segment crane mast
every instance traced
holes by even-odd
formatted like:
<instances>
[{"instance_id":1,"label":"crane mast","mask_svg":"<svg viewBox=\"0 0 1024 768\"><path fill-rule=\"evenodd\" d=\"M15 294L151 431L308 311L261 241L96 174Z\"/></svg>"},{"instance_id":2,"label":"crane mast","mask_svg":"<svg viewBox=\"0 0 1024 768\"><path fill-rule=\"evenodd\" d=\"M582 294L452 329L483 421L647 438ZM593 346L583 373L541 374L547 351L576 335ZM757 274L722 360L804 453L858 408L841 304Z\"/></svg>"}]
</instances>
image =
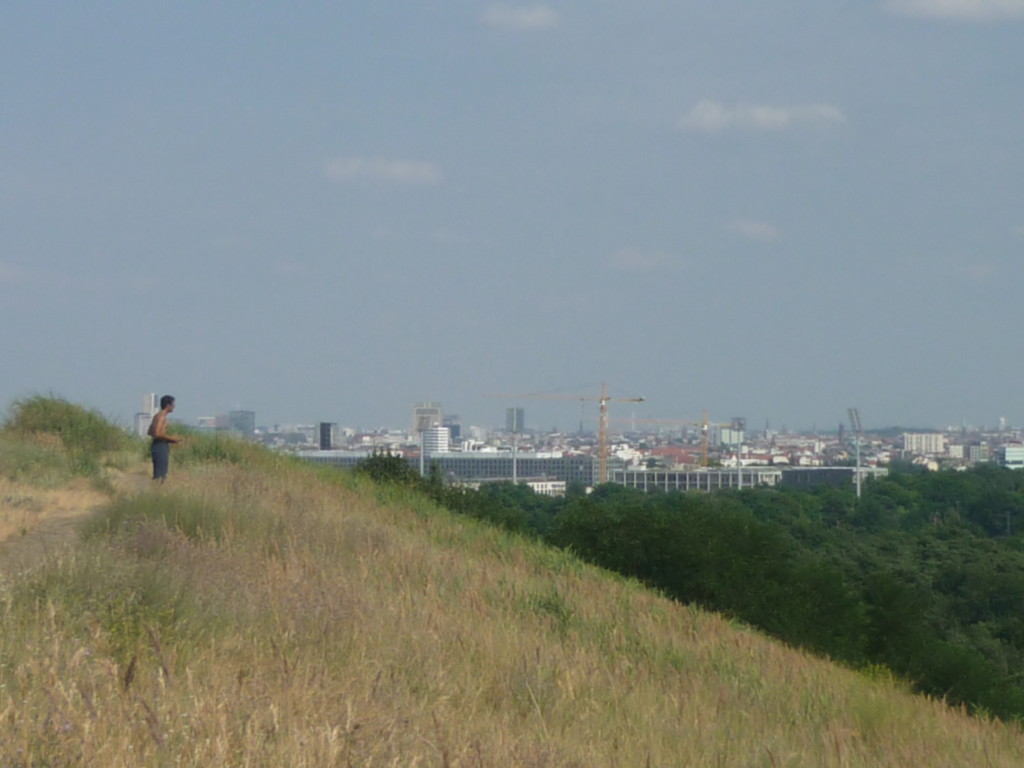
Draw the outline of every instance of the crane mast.
<instances>
[{"instance_id":1,"label":"crane mast","mask_svg":"<svg viewBox=\"0 0 1024 768\"><path fill-rule=\"evenodd\" d=\"M600 395L596 397L540 393L513 394L507 393L500 393L494 396L503 397L515 397L557 399L577 399L582 402L598 400L599 405L598 456L598 483L608 483L608 402L645 402L644 397L624 398L616 398L608 395L606 384L602 383Z\"/></svg>"}]
</instances>

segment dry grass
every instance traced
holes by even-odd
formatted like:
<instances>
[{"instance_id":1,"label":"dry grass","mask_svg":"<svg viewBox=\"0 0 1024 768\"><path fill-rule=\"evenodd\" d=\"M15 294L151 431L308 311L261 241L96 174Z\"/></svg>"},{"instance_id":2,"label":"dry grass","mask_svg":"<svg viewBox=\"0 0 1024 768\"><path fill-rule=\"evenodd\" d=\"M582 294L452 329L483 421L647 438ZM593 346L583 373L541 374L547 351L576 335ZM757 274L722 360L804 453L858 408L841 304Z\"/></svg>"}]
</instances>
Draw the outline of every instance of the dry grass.
<instances>
[{"instance_id":1,"label":"dry grass","mask_svg":"<svg viewBox=\"0 0 1024 768\"><path fill-rule=\"evenodd\" d=\"M0 543L28 534L46 523L80 517L96 508L108 500L107 494L99 492L85 480L74 480L65 487L57 489L41 488L0 477Z\"/></svg>"},{"instance_id":2,"label":"dry grass","mask_svg":"<svg viewBox=\"0 0 1024 768\"><path fill-rule=\"evenodd\" d=\"M436 510L423 501L395 494L382 504L376 490L353 481L347 487L290 469L261 474L223 465L197 465L175 477L175 487L142 493L97 520L91 540L3 588L0 616L0 766L532 766L893 766L1024 766L1024 737L1017 728L984 721L791 650L717 617L681 606L557 552Z\"/></svg>"}]
</instances>

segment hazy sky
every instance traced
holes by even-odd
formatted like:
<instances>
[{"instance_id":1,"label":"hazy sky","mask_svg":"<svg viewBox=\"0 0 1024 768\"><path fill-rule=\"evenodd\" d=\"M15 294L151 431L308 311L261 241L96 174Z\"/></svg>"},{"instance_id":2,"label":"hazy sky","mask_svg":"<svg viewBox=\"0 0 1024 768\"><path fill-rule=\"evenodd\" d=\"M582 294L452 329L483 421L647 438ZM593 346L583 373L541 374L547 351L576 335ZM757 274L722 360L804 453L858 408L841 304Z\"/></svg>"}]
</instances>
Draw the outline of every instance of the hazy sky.
<instances>
[{"instance_id":1,"label":"hazy sky","mask_svg":"<svg viewBox=\"0 0 1024 768\"><path fill-rule=\"evenodd\" d=\"M9 2L0 5L0 401L50 391L128 421L144 392L175 393L184 419L241 407L256 411L258 424L329 420L352 426L407 425L414 401L437 400L468 424L503 424L505 406L524 406L528 427L577 427L582 407L575 401L492 397L493 392L600 393L647 398L643 406L611 405L614 417L725 419L743 414L752 426L835 428L856 405L866 426L1024 423L1021 299L1024 265L1024 0L717 0L568 0L541 4L367 0L291 2Z\"/></svg>"}]
</instances>

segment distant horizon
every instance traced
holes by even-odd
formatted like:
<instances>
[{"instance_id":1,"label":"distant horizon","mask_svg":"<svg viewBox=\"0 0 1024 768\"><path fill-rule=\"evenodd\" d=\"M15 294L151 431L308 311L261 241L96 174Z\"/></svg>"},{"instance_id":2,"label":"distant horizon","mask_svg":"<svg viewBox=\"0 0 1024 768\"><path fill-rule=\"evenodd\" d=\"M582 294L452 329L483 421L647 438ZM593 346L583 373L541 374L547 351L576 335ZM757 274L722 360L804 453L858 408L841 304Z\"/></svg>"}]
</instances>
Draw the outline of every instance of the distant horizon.
<instances>
[{"instance_id":1,"label":"distant horizon","mask_svg":"<svg viewBox=\"0 0 1024 768\"><path fill-rule=\"evenodd\" d=\"M305 421L284 419L265 422L260 421L259 411L248 408L239 408L219 412L186 417L177 411L172 419L176 421L196 423L201 419L227 415L232 410L255 412L258 430L269 430L274 426L289 426L312 425L324 422L335 424L340 428L351 429L368 432L383 429L394 431L409 430L410 424L391 423L369 426L329 419L321 419ZM866 434L892 431L909 432L950 432L963 430L985 432L1000 432L999 425L973 424L939 426L907 425L897 423L883 426L865 426L862 431ZM840 426L830 429L822 429L812 425L806 428L769 427L769 431L780 434L828 435L851 431L847 425ZM622 424L616 424L609 429L614 433L632 432L653 433L660 431L680 431L684 425L648 425L625 429ZM528 419L522 431L546 434L557 432L568 434L578 434L578 421L574 428L551 429L540 426L532 426ZM477 421L468 421L459 416L459 424L464 427L478 427L493 431L505 431L505 427L500 421L490 425ZM598 427L596 421L590 422L584 421L584 434L596 434ZM764 433L764 425L756 426L747 421L745 433ZM1019 431L1023 428L1007 423L1003 431ZM689 428L700 428L696 423Z\"/></svg>"},{"instance_id":2,"label":"distant horizon","mask_svg":"<svg viewBox=\"0 0 1024 768\"><path fill-rule=\"evenodd\" d=\"M340 427L365 431L409 429L413 402L408 404L408 415L371 425L333 418L302 419L298 418L262 419L258 408L246 407L231 407L196 413L183 406L183 399L175 394L177 408L172 420L192 426L201 419L227 415L231 411L250 411L255 413L258 429L268 429L276 425L310 425L322 422L335 423ZM865 424L862 431L869 433L897 430L905 432L949 432L963 430L989 432L999 432L998 422L1001 417L997 417L994 424L987 424L907 425L900 422L882 425ZM112 421L127 427L131 425L138 410L130 411L125 407L106 409L97 405L71 398L52 390L42 390L8 398L5 409L17 400L37 395L58 397L99 412ZM780 434L837 434L841 422L843 431L849 431L849 424L840 417L830 429L815 423L796 428L769 420L769 430ZM557 429L534 423L531 418L532 408L527 405L521 406L526 413L524 431L549 433L556 432L571 434L579 432L579 416L568 426L553 424ZM459 423L464 426L480 427L492 431L502 431L504 427L504 407L490 424L483 420L465 418L457 411L449 415L459 416ZM585 406L593 408L583 417L584 432L597 432L597 404L588 402ZM630 416L612 416L611 432L635 431L628 427ZM746 425L746 433L764 433L764 420L756 421L747 418ZM683 421L674 417L645 415L636 417L638 421L649 420ZM1022 430L1024 426L1016 426L1007 419L1005 431ZM664 429L681 429L683 424L660 426ZM637 431L658 432L658 425ZM709 418L709 424L725 427L726 422L716 422ZM699 426L700 419L689 420L692 426ZM136 399L140 402L146 393L139 393ZM736 414L736 418L746 418L742 414ZM158 397L165 393L156 392Z\"/></svg>"}]
</instances>

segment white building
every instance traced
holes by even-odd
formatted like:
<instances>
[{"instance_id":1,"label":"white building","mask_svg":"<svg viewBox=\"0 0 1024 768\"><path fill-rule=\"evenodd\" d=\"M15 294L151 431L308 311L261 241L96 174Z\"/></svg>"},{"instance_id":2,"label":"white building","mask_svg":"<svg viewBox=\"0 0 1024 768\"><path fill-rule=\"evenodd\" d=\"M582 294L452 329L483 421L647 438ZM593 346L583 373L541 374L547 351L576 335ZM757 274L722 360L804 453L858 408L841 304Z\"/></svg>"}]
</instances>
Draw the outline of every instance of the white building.
<instances>
[{"instance_id":1,"label":"white building","mask_svg":"<svg viewBox=\"0 0 1024 768\"><path fill-rule=\"evenodd\" d=\"M450 449L450 428L442 426L433 426L424 431L422 437L422 444L423 452L428 455L432 455L440 453L448 453Z\"/></svg>"},{"instance_id":2,"label":"white building","mask_svg":"<svg viewBox=\"0 0 1024 768\"><path fill-rule=\"evenodd\" d=\"M561 497L565 496L566 490L566 482L557 480L530 480L523 483L531 488L536 494L553 497Z\"/></svg>"},{"instance_id":3,"label":"white building","mask_svg":"<svg viewBox=\"0 0 1024 768\"><path fill-rule=\"evenodd\" d=\"M932 456L946 454L946 436L940 433L904 433L903 436L905 452L915 455Z\"/></svg>"},{"instance_id":4,"label":"white building","mask_svg":"<svg viewBox=\"0 0 1024 768\"><path fill-rule=\"evenodd\" d=\"M999 459L1002 466L1013 469L1024 469L1024 445L1020 444L1006 444L999 448Z\"/></svg>"},{"instance_id":5,"label":"white building","mask_svg":"<svg viewBox=\"0 0 1024 768\"><path fill-rule=\"evenodd\" d=\"M133 424L135 433L141 437L146 437L152 418L160 411L158 397L156 393L145 393L142 398L142 409L134 415Z\"/></svg>"}]
</instances>

